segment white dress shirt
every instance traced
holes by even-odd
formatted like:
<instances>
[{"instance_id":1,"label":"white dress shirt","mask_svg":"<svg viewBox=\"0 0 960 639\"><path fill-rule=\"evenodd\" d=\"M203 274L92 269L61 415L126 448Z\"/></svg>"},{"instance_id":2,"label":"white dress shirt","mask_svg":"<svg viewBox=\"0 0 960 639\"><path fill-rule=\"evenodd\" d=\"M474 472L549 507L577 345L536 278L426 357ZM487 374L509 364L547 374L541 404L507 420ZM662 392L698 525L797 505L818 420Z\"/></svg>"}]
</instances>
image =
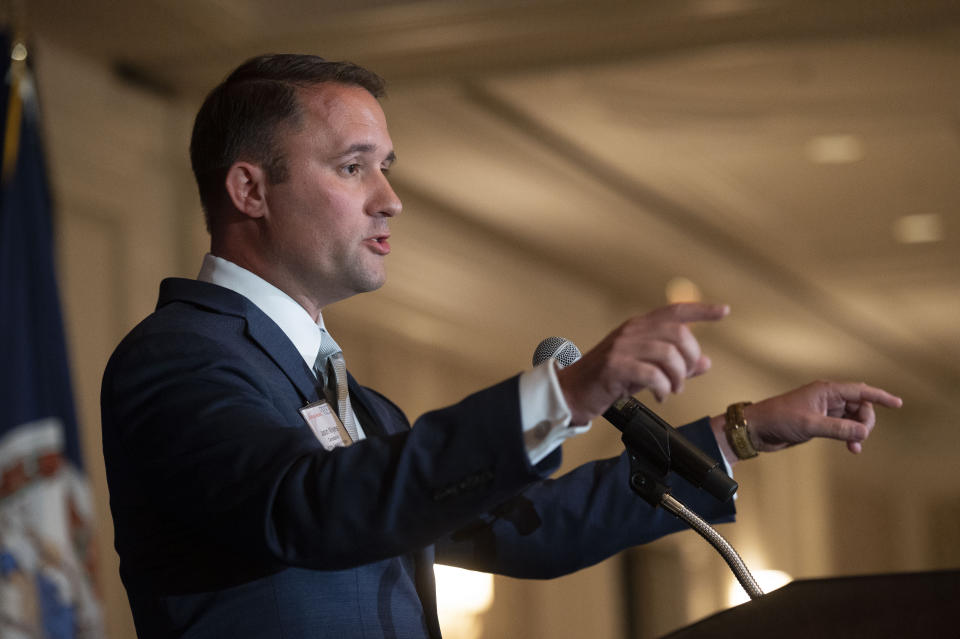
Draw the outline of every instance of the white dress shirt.
<instances>
[{"instance_id":1,"label":"white dress shirt","mask_svg":"<svg viewBox=\"0 0 960 639\"><path fill-rule=\"evenodd\" d=\"M197 280L218 285L243 295L274 321L291 341L306 363L311 371L321 344L321 329L325 330L322 314L316 323L303 307L284 292L255 274L225 259L206 254ZM570 426L571 415L557 380L555 361L551 359L537 367L522 374L519 379L521 421L526 450L531 464L536 464L556 449L569 437L586 432L591 425ZM365 437L357 419L360 439Z\"/></svg>"}]
</instances>

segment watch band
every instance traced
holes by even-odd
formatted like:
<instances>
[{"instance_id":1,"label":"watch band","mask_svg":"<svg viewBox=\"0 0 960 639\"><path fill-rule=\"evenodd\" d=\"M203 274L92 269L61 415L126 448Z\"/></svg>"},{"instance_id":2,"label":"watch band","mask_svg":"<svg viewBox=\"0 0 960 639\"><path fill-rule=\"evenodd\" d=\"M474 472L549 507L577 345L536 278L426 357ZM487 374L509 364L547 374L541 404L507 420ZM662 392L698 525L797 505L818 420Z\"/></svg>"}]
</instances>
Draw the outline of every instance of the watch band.
<instances>
[{"instance_id":1,"label":"watch band","mask_svg":"<svg viewBox=\"0 0 960 639\"><path fill-rule=\"evenodd\" d=\"M738 458L742 460L755 457L759 454L750 437L749 426L744 414L744 407L752 402L738 402L728 406L725 416L725 425L724 429L728 442Z\"/></svg>"}]
</instances>

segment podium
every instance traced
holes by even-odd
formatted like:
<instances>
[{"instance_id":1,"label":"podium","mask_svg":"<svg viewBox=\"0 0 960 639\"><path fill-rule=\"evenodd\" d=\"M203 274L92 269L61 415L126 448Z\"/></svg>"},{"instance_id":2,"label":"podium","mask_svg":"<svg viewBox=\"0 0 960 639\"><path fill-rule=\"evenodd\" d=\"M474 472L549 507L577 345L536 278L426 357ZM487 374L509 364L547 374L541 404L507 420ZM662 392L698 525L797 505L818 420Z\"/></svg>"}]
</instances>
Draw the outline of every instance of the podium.
<instances>
[{"instance_id":1,"label":"podium","mask_svg":"<svg viewBox=\"0 0 960 639\"><path fill-rule=\"evenodd\" d=\"M721 612L667 635L661 639L716 639L729 638L820 639L937 638L960 637L960 569L930 572L857 576L795 581L762 597Z\"/></svg>"}]
</instances>

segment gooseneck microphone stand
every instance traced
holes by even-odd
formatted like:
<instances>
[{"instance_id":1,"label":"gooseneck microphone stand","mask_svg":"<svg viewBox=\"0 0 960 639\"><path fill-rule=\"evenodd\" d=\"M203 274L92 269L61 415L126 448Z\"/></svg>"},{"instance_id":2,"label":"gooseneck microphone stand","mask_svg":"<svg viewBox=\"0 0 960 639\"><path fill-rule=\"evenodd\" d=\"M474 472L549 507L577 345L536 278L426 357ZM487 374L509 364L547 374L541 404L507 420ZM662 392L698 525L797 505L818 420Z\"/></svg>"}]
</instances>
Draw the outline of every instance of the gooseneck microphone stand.
<instances>
[{"instance_id":1,"label":"gooseneck microphone stand","mask_svg":"<svg viewBox=\"0 0 960 639\"><path fill-rule=\"evenodd\" d=\"M757 599L764 594L740 556L730 543L714 528L670 494L666 482L666 472L662 473L641 454L637 454L629 442L626 432L622 438L630 457L631 468L629 480L630 489L654 507L660 506L686 523L718 551L750 598Z\"/></svg>"}]
</instances>

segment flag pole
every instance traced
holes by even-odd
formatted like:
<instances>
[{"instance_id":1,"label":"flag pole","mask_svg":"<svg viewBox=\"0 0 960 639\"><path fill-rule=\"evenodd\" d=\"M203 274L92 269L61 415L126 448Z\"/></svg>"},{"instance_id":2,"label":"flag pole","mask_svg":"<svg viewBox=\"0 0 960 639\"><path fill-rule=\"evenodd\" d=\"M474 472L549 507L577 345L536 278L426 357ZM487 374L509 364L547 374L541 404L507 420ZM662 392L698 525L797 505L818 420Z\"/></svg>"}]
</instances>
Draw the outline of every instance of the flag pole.
<instances>
[{"instance_id":1,"label":"flag pole","mask_svg":"<svg viewBox=\"0 0 960 639\"><path fill-rule=\"evenodd\" d=\"M9 72L9 92L7 105L7 116L4 128L4 136L1 179L5 184L12 177L18 156L22 115L21 83L26 70L27 50L24 30L25 18L25 8L22 0L6 0L2 3L4 23L11 28L10 50L2 52L2 55L9 55L11 60Z\"/></svg>"}]
</instances>

